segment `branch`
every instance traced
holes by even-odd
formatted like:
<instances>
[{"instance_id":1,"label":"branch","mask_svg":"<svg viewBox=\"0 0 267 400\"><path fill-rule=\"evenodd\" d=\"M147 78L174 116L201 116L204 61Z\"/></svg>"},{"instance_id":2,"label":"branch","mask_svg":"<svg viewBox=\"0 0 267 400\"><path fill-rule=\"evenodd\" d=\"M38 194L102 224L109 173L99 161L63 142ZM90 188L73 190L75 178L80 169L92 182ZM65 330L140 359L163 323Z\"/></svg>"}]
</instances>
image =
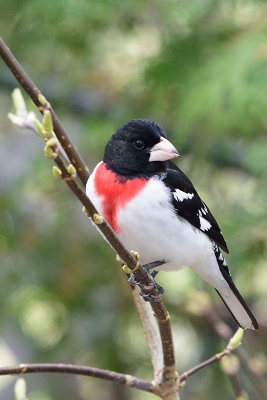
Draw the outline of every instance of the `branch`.
<instances>
[{"instance_id":1,"label":"branch","mask_svg":"<svg viewBox=\"0 0 267 400\"><path fill-rule=\"evenodd\" d=\"M68 364L64 364L58 363L59 364L49 363L37 363L33 364L21 364L17 366L0 367L0 375L15 375L35 373L63 373L87 376L112 381L119 384L126 386L131 387L148 392L153 392L153 387L151 382L137 378L133 376L112 371L86 366Z\"/></svg>"},{"instance_id":2,"label":"branch","mask_svg":"<svg viewBox=\"0 0 267 400\"><path fill-rule=\"evenodd\" d=\"M151 359L154 371L154 378L156 382L160 380L161 371L163 363L163 355L161 351L159 351L161 340L156 320L153 314L149 303L144 301L142 297L139 294L139 290L137 287L133 287L132 291L132 296L141 322L145 337L147 341L151 357Z\"/></svg>"},{"instance_id":3,"label":"branch","mask_svg":"<svg viewBox=\"0 0 267 400\"><path fill-rule=\"evenodd\" d=\"M215 362L219 361L224 357L227 355L231 354L233 350L235 350L241 343L241 341L243 337L244 331L242 328L238 328L238 329L234 335L229 341L225 349L221 352L217 354L216 354L207 360L190 369L182 374L179 379L180 383L184 382L185 381L191 376L200 370Z\"/></svg>"},{"instance_id":4,"label":"branch","mask_svg":"<svg viewBox=\"0 0 267 400\"><path fill-rule=\"evenodd\" d=\"M53 121L53 127L55 134L75 168L84 186L88 178L88 170L77 151L70 140L52 108L19 63L0 37L0 55L16 78L37 106L41 113L48 109L51 113ZM107 222L98 213L96 209L84 191L73 178L58 154L54 159L61 172L62 177L73 192L78 198L84 206L88 215L95 223L101 232L114 250L129 268L135 276L136 280L147 286L150 284L147 274L140 266L138 262L127 250L119 240ZM175 368L175 359L173 342L169 315L162 301L155 303L151 303L156 318L158 323L161 339L161 343L163 354L163 363L160 387L160 391L166 394L164 398L173 399L178 399L177 388L177 376ZM152 294L157 295L155 288Z\"/></svg>"}]
</instances>

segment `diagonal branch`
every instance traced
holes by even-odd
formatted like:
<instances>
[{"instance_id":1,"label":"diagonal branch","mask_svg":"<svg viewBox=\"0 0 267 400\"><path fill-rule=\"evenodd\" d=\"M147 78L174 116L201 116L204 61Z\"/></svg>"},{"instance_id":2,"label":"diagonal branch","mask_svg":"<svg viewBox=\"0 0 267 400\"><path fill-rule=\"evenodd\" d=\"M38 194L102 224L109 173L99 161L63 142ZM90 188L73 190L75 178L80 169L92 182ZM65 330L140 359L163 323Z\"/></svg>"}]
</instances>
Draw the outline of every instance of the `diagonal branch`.
<instances>
[{"instance_id":1,"label":"diagonal branch","mask_svg":"<svg viewBox=\"0 0 267 400\"><path fill-rule=\"evenodd\" d=\"M244 331L242 328L238 328L238 329L231 339L230 339L225 348L222 352L218 353L201 363L192 368L180 375L179 379L180 383L184 382L185 381L191 376L195 373L213 363L219 361L224 357L227 355L231 354L241 343L243 337Z\"/></svg>"},{"instance_id":2,"label":"diagonal branch","mask_svg":"<svg viewBox=\"0 0 267 400\"><path fill-rule=\"evenodd\" d=\"M224 351L218 354L216 354L208 359L197 365L193 367L187 371L181 374L179 378L180 383L184 382L185 381L191 376L200 370L206 367L211 364L220 360L227 354L224 349Z\"/></svg>"},{"instance_id":3,"label":"diagonal branch","mask_svg":"<svg viewBox=\"0 0 267 400\"><path fill-rule=\"evenodd\" d=\"M52 108L19 63L0 37L0 55L8 67L37 106L41 113L46 109L50 110L53 120L53 129L58 139L75 168L84 186L88 178L88 170L77 151L70 140ZM130 269L135 276L136 280L147 286L150 284L147 274L144 270L140 268L138 261L129 253L119 240L112 229L108 224L98 213L96 209L84 191L68 172L61 158L56 155L55 161L62 173L62 177L73 192L82 203L87 211L88 215L96 224L99 229L111 246ZM178 399L177 388L177 375L175 369L175 361L174 348L171 328L169 315L162 301L155 303L151 303L159 327L163 357L163 364L160 385L160 390L166 392L169 399ZM156 294L155 289L153 294Z\"/></svg>"}]
</instances>

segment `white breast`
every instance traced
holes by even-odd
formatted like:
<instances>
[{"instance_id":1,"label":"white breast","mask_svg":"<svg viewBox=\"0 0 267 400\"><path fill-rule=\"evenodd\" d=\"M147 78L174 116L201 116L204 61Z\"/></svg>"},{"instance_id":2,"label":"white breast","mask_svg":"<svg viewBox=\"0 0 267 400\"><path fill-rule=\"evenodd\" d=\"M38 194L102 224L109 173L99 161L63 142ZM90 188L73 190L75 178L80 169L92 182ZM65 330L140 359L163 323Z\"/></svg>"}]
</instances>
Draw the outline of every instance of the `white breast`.
<instances>
[{"instance_id":1,"label":"white breast","mask_svg":"<svg viewBox=\"0 0 267 400\"><path fill-rule=\"evenodd\" d=\"M153 178L148 182L143 191L128 203L126 209L121 209L118 215L118 223L119 231L118 236L127 249L139 252L141 264L145 264L163 259L167 262L162 266L158 268L162 270L178 270L185 266L189 266L205 280L215 287L225 282L219 270L212 247L212 243L206 235L194 227L184 219L178 217L170 203L171 196L170 191L159 178ZM86 188L86 192L100 213L102 213L100 198L95 192L93 180L94 171L88 181Z\"/></svg>"}]
</instances>

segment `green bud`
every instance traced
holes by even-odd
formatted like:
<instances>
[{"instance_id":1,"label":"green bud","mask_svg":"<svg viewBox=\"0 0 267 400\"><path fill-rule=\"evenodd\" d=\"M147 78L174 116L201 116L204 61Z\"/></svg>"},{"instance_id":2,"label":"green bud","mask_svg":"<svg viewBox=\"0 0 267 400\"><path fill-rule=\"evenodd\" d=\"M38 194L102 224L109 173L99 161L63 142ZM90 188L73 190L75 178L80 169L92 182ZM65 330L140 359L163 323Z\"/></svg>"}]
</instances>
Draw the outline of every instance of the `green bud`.
<instances>
[{"instance_id":1,"label":"green bud","mask_svg":"<svg viewBox=\"0 0 267 400\"><path fill-rule=\"evenodd\" d=\"M24 379L22 378L20 378L16 381L14 389L15 399L18 400L27 400L26 395L26 383Z\"/></svg>"},{"instance_id":2,"label":"green bud","mask_svg":"<svg viewBox=\"0 0 267 400\"><path fill-rule=\"evenodd\" d=\"M53 174L56 178L61 180L62 178L62 172L59 167L55 166L54 165L52 169L53 173Z\"/></svg>"},{"instance_id":3,"label":"green bud","mask_svg":"<svg viewBox=\"0 0 267 400\"><path fill-rule=\"evenodd\" d=\"M55 159L57 156L58 155L57 152L54 151L52 147L46 144L45 148L44 146L44 151L47 158L51 159Z\"/></svg>"},{"instance_id":4,"label":"green bud","mask_svg":"<svg viewBox=\"0 0 267 400\"><path fill-rule=\"evenodd\" d=\"M58 144L58 139L55 137L51 137L53 138L48 139L46 143L46 146L53 147L53 146L57 146Z\"/></svg>"},{"instance_id":5,"label":"green bud","mask_svg":"<svg viewBox=\"0 0 267 400\"><path fill-rule=\"evenodd\" d=\"M96 213L94 215L93 213L93 218L92 218L94 223L97 224L102 224L103 222L103 216L100 215Z\"/></svg>"},{"instance_id":6,"label":"green bud","mask_svg":"<svg viewBox=\"0 0 267 400\"><path fill-rule=\"evenodd\" d=\"M35 119L34 123L36 128L36 130L40 137L45 140L47 139L47 134L44 132L43 127L41 123L38 119Z\"/></svg>"},{"instance_id":7,"label":"green bud","mask_svg":"<svg viewBox=\"0 0 267 400\"><path fill-rule=\"evenodd\" d=\"M138 261L140 258L140 256L138 252L131 250L130 252L134 258Z\"/></svg>"},{"instance_id":8,"label":"green bud","mask_svg":"<svg viewBox=\"0 0 267 400\"><path fill-rule=\"evenodd\" d=\"M37 132L41 137L43 134L43 127L41 123L37 118L35 121L34 121Z\"/></svg>"},{"instance_id":9,"label":"green bud","mask_svg":"<svg viewBox=\"0 0 267 400\"><path fill-rule=\"evenodd\" d=\"M86 215L86 216L90 218L91 216L85 206L84 208L83 206L82 210Z\"/></svg>"},{"instance_id":10,"label":"green bud","mask_svg":"<svg viewBox=\"0 0 267 400\"><path fill-rule=\"evenodd\" d=\"M71 177L71 178L75 178L76 176L76 171L75 167L71 164L70 163L67 167L67 170Z\"/></svg>"},{"instance_id":11,"label":"green bud","mask_svg":"<svg viewBox=\"0 0 267 400\"><path fill-rule=\"evenodd\" d=\"M122 266L123 271L128 274L132 273L131 272L131 270L128 265L126 265L126 264Z\"/></svg>"},{"instance_id":12,"label":"green bud","mask_svg":"<svg viewBox=\"0 0 267 400\"><path fill-rule=\"evenodd\" d=\"M243 338L244 333L244 329L243 329L239 327L235 334L233 336L230 340L227 346L228 349L231 350L235 349L240 345Z\"/></svg>"},{"instance_id":13,"label":"green bud","mask_svg":"<svg viewBox=\"0 0 267 400\"><path fill-rule=\"evenodd\" d=\"M25 102L20 89L18 88L16 88L12 93L12 98L14 105L17 111L18 110L22 110L22 109L26 110L26 107Z\"/></svg>"},{"instance_id":14,"label":"green bud","mask_svg":"<svg viewBox=\"0 0 267 400\"><path fill-rule=\"evenodd\" d=\"M40 93L39 92L38 97L37 95L38 100L43 107L47 101L45 97Z\"/></svg>"},{"instance_id":15,"label":"green bud","mask_svg":"<svg viewBox=\"0 0 267 400\"><path fill-rule=\"evenodd\" d=\"M43 114L43 118L42 122L44 131L50 133L50 135L53 131L53 123L51 113L49 110L44 110Z\"/></svg>"},{"instance_id":16,"label":"green bud","mask_svg":"<svg viewBox=\"0 0 267 400\"><path fill-rule=\"evenodd\" d=\"M116 261L120 263L122 262L122 260L118 254L116 254Z\"/></svg>"}]
</instances>

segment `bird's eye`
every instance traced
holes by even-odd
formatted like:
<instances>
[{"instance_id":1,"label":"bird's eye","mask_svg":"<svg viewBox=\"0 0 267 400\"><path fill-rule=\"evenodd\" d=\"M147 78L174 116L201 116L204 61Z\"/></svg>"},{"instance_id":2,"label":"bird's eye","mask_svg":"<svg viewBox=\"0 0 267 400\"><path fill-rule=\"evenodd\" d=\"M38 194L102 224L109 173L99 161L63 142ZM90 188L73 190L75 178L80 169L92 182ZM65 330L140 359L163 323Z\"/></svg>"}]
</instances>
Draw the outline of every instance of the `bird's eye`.
<instances>
[{"instance_id":1,"label":"bird's eye","mask_svg":"<svg viewBox=\"0 0 267 400\"><path fill-rule=\"evenodd\" d=\"M135 148L139 150L143 149L145 145L144 141L139 139L140 140L136 140L134 143Z\"/></svg>"}]
</instances>

